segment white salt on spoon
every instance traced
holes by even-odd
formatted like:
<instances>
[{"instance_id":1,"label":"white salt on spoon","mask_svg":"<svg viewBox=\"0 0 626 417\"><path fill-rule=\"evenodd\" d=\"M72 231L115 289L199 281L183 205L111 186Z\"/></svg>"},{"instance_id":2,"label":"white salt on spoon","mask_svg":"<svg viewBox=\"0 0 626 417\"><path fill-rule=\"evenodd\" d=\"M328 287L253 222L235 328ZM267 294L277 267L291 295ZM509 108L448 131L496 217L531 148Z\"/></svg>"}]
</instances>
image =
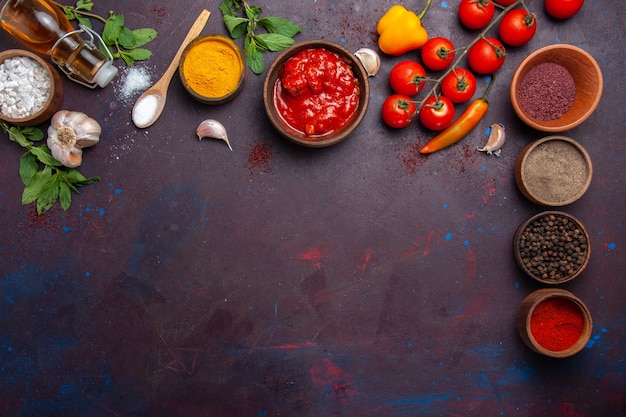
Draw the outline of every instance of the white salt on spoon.
<instances>
[{"instance_id":1,"label":"white salt on spoon","mask_svg":"<svg viewBox=\"0 0 626 417\"><path fill-rule=\"evenodd\" d=\"M167 69L161 78L138 98L132 110L132 120L136 127L141 128L146 128L152 125L159 117L164 109L169 85L174 74L177 69L180 58L186 46L201 33L210 15L209 11L204 9L193 24Z\"/></svg>"}]
</instances>

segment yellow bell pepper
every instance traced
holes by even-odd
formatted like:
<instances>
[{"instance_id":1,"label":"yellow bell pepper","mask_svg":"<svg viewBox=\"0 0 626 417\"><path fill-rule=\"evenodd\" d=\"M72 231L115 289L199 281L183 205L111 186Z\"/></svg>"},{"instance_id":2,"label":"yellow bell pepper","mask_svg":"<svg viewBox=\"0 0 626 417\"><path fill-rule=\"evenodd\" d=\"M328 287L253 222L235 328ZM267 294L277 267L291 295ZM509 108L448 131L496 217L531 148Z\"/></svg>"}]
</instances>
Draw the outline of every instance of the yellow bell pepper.
<instances>
[{"instance_id":1,"label":"yellow bell pepper","mask_svg":"<svg viewBox=\"0 0 626 417\"><path fill-rule=\"evenodd\" d=\"M377 31L379 35L378 45L381 51L387 54L398 56L403 54L409 51L417 49L424 45L428 39L428 33L422 25L421 20L430 6L432 0L427 0L426 6L419 15L407 9L401 5L393 5L382 17L377 24Z\"/></svg>"}]
</instances>

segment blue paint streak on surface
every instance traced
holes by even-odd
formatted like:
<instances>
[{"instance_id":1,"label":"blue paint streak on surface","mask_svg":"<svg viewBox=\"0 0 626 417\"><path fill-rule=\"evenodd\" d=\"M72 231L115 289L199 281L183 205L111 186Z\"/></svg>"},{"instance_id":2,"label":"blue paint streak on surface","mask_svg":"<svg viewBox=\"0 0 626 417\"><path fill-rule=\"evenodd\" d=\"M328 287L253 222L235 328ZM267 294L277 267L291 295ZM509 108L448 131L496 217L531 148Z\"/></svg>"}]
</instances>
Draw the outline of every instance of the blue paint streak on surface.
<instances>
[{"instance_id":1,"label":"blue paint streak on surface","mask_svg":"<svg viewBox=\"0 0 626 417\"><path fill-rule=\"evenodd\" d=\"M431 394L422 395L408 396L390 400L388 405L401 409L405 412L411 412L434 413L430 415L437 415L435 414L440 408L442 404L454 397L452 393Z\"/></svg>"},{"instance_id":2,"label":"blue paint streak on surface","mask_svg":"<svg viewBox=\"0 0 626 417\"><path fill-rule=\"evenodd\" d=\"M448 241L452 239L453 235L451 232L448 232L445 237L445 240Z\"/></svg>"}]
</instances>

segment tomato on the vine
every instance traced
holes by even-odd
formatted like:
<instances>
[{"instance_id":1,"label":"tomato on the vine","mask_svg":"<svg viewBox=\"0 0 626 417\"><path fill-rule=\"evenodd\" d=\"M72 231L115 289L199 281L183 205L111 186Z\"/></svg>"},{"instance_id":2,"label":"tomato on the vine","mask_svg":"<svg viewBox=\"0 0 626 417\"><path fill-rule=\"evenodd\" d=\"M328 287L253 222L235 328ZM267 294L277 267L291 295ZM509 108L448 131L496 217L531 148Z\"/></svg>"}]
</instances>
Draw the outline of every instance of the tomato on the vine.
<instances>
[{"instance_id":1,"label":"tomato on the vine","mask_svg":"<svg viewBox=\"0 0 626 417\"><path fill-rule=\"evenodd\" d=\"M499 23L498 32L500 38L504 43L515 47L524 45L534 37L537 29L536 16L523 8L518 8L508 11Z\"/></svg>"},{"instance_id":2,"label":"tomato on the vine","mask_svg":"<svg viewBox=\"0 0 626 417\"><path fill-rule=\"evenodd\" d=\"M395 128L403 128L409 125L415 118L417 114L417 108L415 102L408 96L400 94L393 94L386 99L382 107L382 117L384 122L389 126Z\"/></svg>"},{"instance_id":3,"label":"tomato on the vine","mask_svg":"<svg viewBox=\"0 0 626 417\"><path fill-rule=\"evenodd\" d=\"M469 65L476 73L483 74L492 74L502 67L504 63L506 55L505 49L501 42L495 38L480 38L470 49L467 57Z\"/></svg>"},{"instance_id":4,"label":"tomato on the vine","mask_svg":"<svg viewBox=\"0 0 626 417\"><path fill-rule=\"evenodd\" d=\"M518 0L493 0L494 2L495 3L501 6L506 7L511 5L517 1Z\"/></svg>"},{"instance_id":5,"label":"tomato on the vine","mask_svg":"<svg viewBox=\"0 0 626 417\"><path fill-rule=\"evenodd\" d=\"M448 127L454 119L455 111L454 105L450 99L442 95L436 96L431 94L424 102L420 110L419 115L420 121L423 126L431 130L439 131Z\"/></svg>"},{"instance_id":6,"label":"tomato on the vine","mask_svg":"<svg viewBox=\"0 0 626 417\"><path fill-rule=\"evenodd\" d=\"M554 18L561 19L567 19L573 16L579 12L583 5L584 0L545 0L544 6L547 13Z\"/></svg>"},{"instance_id":7,"label":"tomato on the vine","mask_svg":"<svg viewBox=\"0 0 626 417\"><path fill-rule=\"evenodd\" d=\"M495 7L492 0L461 0L458 11L458 15L461 22L464 26L470 29L481 29L487 26L493 17L495 12Z\"/></svg>"},{"instance_id":8,"label":"tomato on the vine","mask_svg":"<svg viewBox=\"0 0 626 417\"><path fill-rule=\"evenodd\" d=\"M453 61L455 57L454 45L449 39L442 37L432 37L421 47L421 55L422 61L427 68L434 71L439 71L448 68Z\"/></svg>"},{"instance_id":9,"label":"tomato on the vine","mask_svg":"<svg viewBox=\"0 0 626 417\"><path fill-rule=\"evenodd\" d=\"M419 93L425 84L426 76L426 72L422 65L417 62L410 60L406 60L398 63L391 70L389 78L390 85L394 92L409 96L413 96Z\"/></svg>"},{"instance_id":10,"label":"tomato on the vine","mask_svg":"<svg viewBox=\"0 0 626 417\"><path fill-rule=\"evenodd\" d=\"M464 68L455 68L447 75L443 79L440 86L442 94L454 103L462 103L472 99L477 87L476 79L472 72Z\"/></svg>"}]
</instances>

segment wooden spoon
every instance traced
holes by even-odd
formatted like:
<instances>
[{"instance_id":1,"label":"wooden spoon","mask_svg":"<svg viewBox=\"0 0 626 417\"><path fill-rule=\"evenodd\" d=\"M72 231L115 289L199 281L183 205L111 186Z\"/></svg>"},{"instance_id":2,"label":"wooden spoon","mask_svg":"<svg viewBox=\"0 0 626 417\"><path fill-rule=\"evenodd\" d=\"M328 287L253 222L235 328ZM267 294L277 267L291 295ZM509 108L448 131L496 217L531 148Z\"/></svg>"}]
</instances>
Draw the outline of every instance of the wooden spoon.
<instances>
[{"instance_id":1,"label":"wooden spoon","mask_svg":"<svg viewBox=\"0 0 626 417\"><path fill-rule=\"evenodd\" d=\"M203 29L210 15L209 11L204 9L193 24L167 69L161 78L138 98L132 110L132 119L134 124L139 128L146 128L152 125L160 116L165 106L168 89L172 78L178 66L182 54L186 46L194 39L198 36Z\"/></svg>"}]
</instances>

